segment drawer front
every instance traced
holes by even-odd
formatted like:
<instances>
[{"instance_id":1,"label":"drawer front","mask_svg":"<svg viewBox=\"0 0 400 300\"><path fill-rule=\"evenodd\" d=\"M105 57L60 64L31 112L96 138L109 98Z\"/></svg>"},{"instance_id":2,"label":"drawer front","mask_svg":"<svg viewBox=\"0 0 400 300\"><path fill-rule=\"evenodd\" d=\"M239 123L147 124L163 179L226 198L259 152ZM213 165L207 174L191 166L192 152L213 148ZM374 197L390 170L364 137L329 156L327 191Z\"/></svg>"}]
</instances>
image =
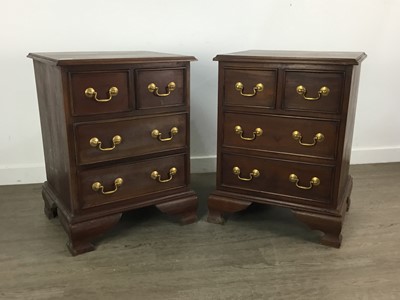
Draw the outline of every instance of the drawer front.
<instances>
[{"instance_id":1,"label":"drawer front","mask_svg":"<svg viewBox=\"0 0 400 300\"><path fill-rule=\"evenodd\" d=\"M128 71L111 71L109 72L96 72L74 73L70 73L70 79L72 102L72 111L73 115L88 115L108 113L122 112L130 110L129 99L129 75Z\"/></svg>"},{"instance_id":2,"label":"drawer front","mask_svg":"<svg viewBox=\"0 0 400 300\"><path fill-rule=\"evenodd\" d=\"M137 109L147 109L163 107L178 106L185 105L185 74L186 68L178 68L176 69L141 69L136 71L136 76L137 80L136 84L137 98Z\"/></svg>"},{"instance_id":3,"label":"drawer front","mask_svg":"<svg viewBox=\"0 0 400 300\"><path fill-rule=\"evenodd\" d=\"M303 200L307 200L325 203L330 203L332 196L332 187L334 175L334 167L312 165L310 164L268 159L237 155L222 154L222 175L221 182L222 186L235 189L239 189L259 193L269 193L273 198L273 195L278 195L291 197L294 202Z\"/></svg>"},{"instance_id":4,"label":"drawer front","mask_svg":"<svg viewBox=\"0 0 400 300\"><path fill-rule=\"evenodd\" d=\"M75 131L78 164L85 164L142 155L175 149L184 148L187 142L186 121L186 114L179 114L177 115L171 115L104 122L95 122L88 124L76 124Z\"/></svg>"},{"instance_id":5,"label":"drawer front","mask_svg":"<svg viewBox=\"0 0 400 300\"><path fill-rule=\"evenodd\" d=\"M239 148L290 154L299 154L314 157L329 158L334 159L336 154L339 125L339 121L325 121L307 118L250 115L242 114L226 113L224 117L224 124L223 145L230 147L239 147Z\"/></svg>"},{"instance_id":6,"label":"drawer front","mask_svg":"<svg viewBox=\"0 0 400 300\"><path fill-rule=\"evenodd\" d=\"M79 186L80 200L82 203L82 208L88 208L130 199L162 191L172 190L187 185L186 174L186 159L185 155L175 155L128 164L116 165L109 167L99 168L83 171L79 173Z\"/></svg>"},{"instance_id":7,"label":"drawer front","mask_svg":"<svg viewBox=\"0 0 400 300\"><path fill-rule=\"evenodd\" d=\"M232 69L228 68L224 70L224 105L241 106L252 107L275 108L276 94L277 70L264 70L242 69Z\"/></svg>"},{"instance_id":8,"label":"drawer front","mask_svg":"<svg viewBox=\"0 0 400 300\"><path fill-rule=\"evenodd\" d=\"M331 113L337 114L341 112L341 104L343 96L344 74L343 72L313 72L309 71L305 72L299 71L285 71L285 87L283 103L283 108L288 110L309 111Z\"/></svg>"}]
</instances>

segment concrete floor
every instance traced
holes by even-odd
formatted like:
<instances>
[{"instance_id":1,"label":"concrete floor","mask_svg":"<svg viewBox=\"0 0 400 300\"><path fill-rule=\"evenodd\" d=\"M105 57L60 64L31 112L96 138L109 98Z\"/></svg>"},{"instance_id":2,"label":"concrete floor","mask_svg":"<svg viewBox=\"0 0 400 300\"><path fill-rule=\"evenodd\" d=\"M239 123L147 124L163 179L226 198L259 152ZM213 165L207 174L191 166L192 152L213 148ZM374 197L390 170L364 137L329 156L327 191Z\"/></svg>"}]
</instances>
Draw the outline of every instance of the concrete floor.
<instances>
[{"instance_id":1,"label":"concrete floor","mask_svg":"<svg viewBox=\"0 0 400 300\"><path fill-rule=\"evenodd\" d=\"M354 180L351 209L346 218L343 231L342 249L329 248L318 244L318 233L309 230L295 219L288 210L257 205L233 216L222 226L205 222L207 197L214 187L215 174L194 174L192 178L193 187L200 197L199 222L182 227L153 208L145 208L124 215L121 221L113 230L96 242L98 250L72 258L65 246L66 236L57 218L50 221L42 214L41 184L9 186L0 186L0 299L199 299L400 299L400 167L400 163L386 164L352 166L351 170Z\"/></svg>"}]
</instances>

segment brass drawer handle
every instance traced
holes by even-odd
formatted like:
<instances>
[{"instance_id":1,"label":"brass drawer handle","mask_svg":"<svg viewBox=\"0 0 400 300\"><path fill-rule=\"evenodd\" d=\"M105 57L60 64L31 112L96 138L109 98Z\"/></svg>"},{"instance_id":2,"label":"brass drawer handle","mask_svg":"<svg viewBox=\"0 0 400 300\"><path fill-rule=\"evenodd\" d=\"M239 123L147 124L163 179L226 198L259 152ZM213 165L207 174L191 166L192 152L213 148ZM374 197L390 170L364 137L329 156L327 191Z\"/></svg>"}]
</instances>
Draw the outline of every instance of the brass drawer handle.
<instances>
[{"instance_id":1,"label":"brass drawer handle","mask_svg":"<svg viewBox=\"0 0 400 300\"><path fill-rule=\"evenodd\" d=\"M243 130L241 126L237 125L234 129L236 134L240 135L240 138L244 140L249 141L255 140L257 136L261 136L263 134L263 130L260 128L256 128L253 133L253 136L251 137L243 137Z\"/></svg>"},{"instance_id":2,"label":"brass drawer handle","mask_svg":"<svg viewBox=\"0 0 400 300\"><path fill-rule=\"evenodd\" d=\"M121 178L116 178L114 182L115 188L114 190L108 191L104 191L104 187L100 182L96 182L92 184L92 190L96 192L100 190L102 194L106 195L115 193L118 189L123 183L123 179Z\"/></svg>"},{"instance_id":3,"label":"brass drawer handle","mask_svg":"<svg viewBox=\"0 0 400 300\"><path fill-rule=\"evenodd\" d=\"M98 147L99 150L104 151L110 151L114 149L115 149L116 145L120 144L122 141L122 137L118 135L117 135L112 138L113 146L114 147L104 148L101 147L102 143L97 137L95 137L91 138L89 142L92 147Z\"/></svg>"},{"instance_id":4,"label":"brass drawer handle","mask_svg":"<svg viewBox=\"0 0 400 300\"><path fill-rule=\"evenodd\" d=\"M298 184L299 182L298 176L295 174L290 174L289 179L289 181L295 183L297 188L307 190L311 189L314 186L318 186L320 183L320 179L317 177L315 177L311 178L309 186L302 186Z\"/></svg>"},{"instance_id":5,"label":"brass drawer handle","mask_svg":"<svg viewBox=\"0 0 400 300\"><path fill-rule=\"evenodd\" d=\"M300 95L302 95L305 100L313 101L318 100L319 100L321 96L326 96L330 93L330 89L329 88L325 86L321 87L319 91L318 92L318 97L312 98L314 97L306 97L307 90L304 86L300 85L296 87L296 92Z\"/></svg>"},{"instance_id":6,"label":"brass drawer handle","mask_svg":"<svg viewBox=\"0 0 400 300\"><path fill-rule=\"evenodd\" d=\"M148 88L148 91L159 97L165 97L170 95L172 91L174 91L176 87L176 86L175 82L169 82L166 88L167 93L161 94L158 92L159 88L157 87L155 83L150 83L147 88Z\"/></svg>"},{"instance_id":7,"label":"brass drawer handle","mask_svg":"<svg viewBox=\"0 0 400 300\"><path fill-rule=\"evenodd\" d=\"M179 132L177 127L172 127L170 130L170 137L166 138L161 138L162 135L163 134L158 131L160 130L155 129L151 132L151 136L154 138L160 140L158 141L164 142L172 140L175 135Z\"/></svg>"},{"instance_id":8,"label":"brass drawer handle","mask_svg":"<svg viewBox=\"0 0 400 300\"><path fill-rule=\"evenodd\" d=\"M243 83L239 82L238 81L235 85L235 89L240 92L241 95L247 97L252 97L254 96L259 92L263 91L264 87L262 83L257 83L253 88L253 92L254 93L250 94L243 93L244 86Z\"/></svg>"},{"instance_id":9,"label":"brass drawer handle","mask_svg":"<svg viewBox=\"0 0 400 300\"><path fill-rule=\"evenodd\" d=\"M324 141L325 137L322 133L318 133L314 136L313 140L315 141L312 143L303 143L302 140L302 134L298 131L293 131L292 136L293 139L298 141L300 145L307 146L305 147L310 147L315 146L317 142L321 142Z\"/></svg>"},{"instance_id":10,"label":"brass drawer handle","mask_svg":"<svg viewBox=\"0 0 400 300\"><path fill-rule=\"evenodd\" d=\"M162 180L161 177L161 176L158 171L153 171L150 176L151 176L152 179L157 180L162 183L168 182L172 180L174 174L175 175L177 173L177 169L175 167L171 167L169 171L169 178L167 179Z\"/></svg>"},{"instance_id":11,"label":"brass drawer handle","mask_svg":"<svg viewBox=\"0 0 400 300\"><path fill-rule=\"evenodd\" d=\"M86 89L85 92L86 97L90 98L94 98L95 101L100 102L106 102L110 101L113 97L118 95L118 88L116 87L111 87L108 92L109 92L109 98L107 99L98 99L97 97L97 93L94 88L90 87Z\"/></svg>"},{"instance_id":12,"label":"brass drawer handle","mask_svg":"<svg viewBox=\"0 0 400 300\"><path fill-rule=\"evenodd\" d=\"M238 178L243 181L250 181L254 178L256 178L260 176L260 172L256 169L253 169L251 173L248 175L251 177L247 178L244 178L240 176L241 171L239 167L235 166L232 171L233 171L233 174L237 175Z\"/></svg>"}]
</instances>

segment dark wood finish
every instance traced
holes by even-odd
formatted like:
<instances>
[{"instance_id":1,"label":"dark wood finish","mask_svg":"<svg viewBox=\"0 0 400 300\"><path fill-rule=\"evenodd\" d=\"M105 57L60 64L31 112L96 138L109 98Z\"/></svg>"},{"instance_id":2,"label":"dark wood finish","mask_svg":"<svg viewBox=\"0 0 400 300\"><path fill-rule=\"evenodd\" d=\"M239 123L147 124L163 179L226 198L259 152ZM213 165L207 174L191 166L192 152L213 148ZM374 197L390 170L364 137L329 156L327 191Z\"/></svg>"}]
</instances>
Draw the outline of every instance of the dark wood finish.
<instances>
[{"instance_id":1,"label":"dark wood finish","mask_svg":"<svg viewBox=\"0 0 400 300\"><path fill-rule=\"evenodd\" d=\"M225 223L225 218L226 214L241 211L245 209L251 205L251 201L242 200L231 198L225 197L222 195L218 195L217 192L209 197L208 202L208 214L207 221L211 223L220 224Z\"/></svg>"},{"instance_id":2,"label":"dark wood finish","mask_svg":"<svg viewBox=\"0 0 400 300\"><path fill-rule=\"evenodd\" d=\"M316 51L308 51L262 50L249 50L245 51L237 52L234 53L217 55L214 59L216 61L236 61L241 63L246 62L256 63L265 62L274 62L290 64L292 63L309 64L319 64L322 62L327 65L357 65L366 58L366 54L362 52L348 52Z\"/></svg>"},{"instance_id":3,"label":"dark wood finish","mask_svg":"<svg viewBox=\"0 0 400 300\"><path fill-rule=\"evenodd\" d=\"M221 187L230 190L238 190L238 192L245 190L249 193L254 192L258 195L265 193L269 196L280 195L286 197L286 201L293 202L302 202L317 201L329 206L332 200L332 181L334 173L334 168L330 166L323 166L314 164L272 159L265 157L261 158L244 155L234 155L222 153L221 163L224 167L222 171ZM312 177L317 176L321 182L318 188L313 188L309 190L300 189L296 187L295 183L289 181L289 175L293 173L299 177L299 185L304 186L309 186L309 182ZM250 181L241 180L233 172L233 167L239 167L241 171L240 177L245 178L250 178L250 173L256 168L260 173L259 177L255 177Z\"/></svg>"},{"instance_id":4,"label":"dark wood finish","mask_svg":"<svg viewBox=\"0 0 400 300\"><path fill-rule=\"evenodd\" d=\"M339 113L341 112L341 106L343 94L343 89L344 73L307 71L307 72L289 70L285 72L285 87L282 107L287 110L297 110L301 111L308 110L314 112ZM329 94L325 96L321 96L320 100L312 101L304 100L303 96L296 92L296 87L303 86L307 89L306 97L318 97L318 91L324 86L329 88L330 90Z\"/></svg>"},{"instance_id":5,"label":"dark wood finish","mask_svg":"<svg viewBox=\"0 0 400 300\"><path fill-rule=\"evenodd\" d=\"M328 215L315 213L308 211L301 211L294 209L292 210L296 217L307 225L312 229L321 231L324 234L321 238L321 244L337 248L340 248L342 240L342 236L341 232L342 230L345 213L349 210L350 206L350 194L352 189L353 181L351 176L348 176L348 182L346 186L346 192L342 199L343 199L344 203L339 209L339 213L336 215Z\"/></svg>"},{"instance_id":6,"label":"dark wood finish","mask_svg":"<svg viewBox=\"0 0 400 300\"><path fill-rule=\"evenodd\" d=\"M175 200L170 201L157 204L156 203L156 207L162 212L172 216L178 218L178 219L182 225L190 224L197 221L197 197L195 193L187 194L186 197Z\"/></svg>"},{"instance_id":7,"label":"dark wood finish","mask_svg":"<svg viewBox=\"0 0 400 300\"><path fill-rule=\"evenodd\" d=\"M77 223L72 223L64 213L63 211L58 208L57 212L61 223L69 238L69 240L67 243L67 247L71 254L74 256L87 252L95 250L95 248L92 242L95 238L99 237L111 228L121 219L122 213L119 213L91 219L90 220Z\"/></svg>"},{"instance_id":8,"label":"dark wood finish","mask_svg":"<svg viewBox=\"0 0 400 300\"><path fill-rule=\"evenodd\" d=\"M83 66L88 65L93 66L129 64L144 63L185 62L197 60L192 56L185 56L176 54L162 53L150 51L103 51L99 52L53 52L31 53L27 56L37 61L42 61L48 64L52 64L60 66Z\"/></svg>"},{"instance_id":9,"label":"dark wood finish","mask_svg":"<svg viewBox=\"0 0 400 300\"><path fill-rule=\"evenodd\" d=\"M44 212L47 217L49 220L54 218L57 217L57 206L55 202L56 197L57 198L49 187L48 181L43 184L42 191L42 197L44 201Z\"/></svg>"},{"instance_id":10,"label":"dark wood finish","mask_svg":"<svg viewBox=\"0 0 400 300\"><path fill-rule=\"evenodd\" d=\"M340 248L341 234L345 212L349 209L352 180L349 174L349 166L360 66L361 61L366 57L365 53L357 52L323 52L271 51L253 50L230 54L218 55L214 60L219 61L218 137L217 156L217 189L208 197L209 221L215 223L223 223L226 214L244 209L253 202L275 205L290 208L298 218L312 228L323 232L322 244ZM238 68L243 81L250 80L255 83L266 79L254 70L276 70L277 75L276 90L274 80L270 78L270 84L266 83L264 91L259 92L255 97L244 97L236 102L236 106L231 105L227 95L234 95L235 90L231 83L229 71ZM327 86L331 92L317 100L307 100L295 91L298 85L306 86L307 92L306 97L317 97L320 87ZM303 143L313 143L315 134L320 133L324 134L325 139L310 147L301 145L291 136L294 130L301 132ZM263 128L263 134L250 141L242 140L233 128L238 125L242 127L244 137L252 137L256 128ZM274 107L260 106L256 98L263 94L276 96L269 103L276 103ZM251 181L241 180L233 171L233 167L240 167L240 177ZM295 182L289 180L290 174L296 174L298 178L297 187ZM319 177L319 185L309 185L313 177ZM260 174L256 177L249 175L256 168ZM299 187L311 187L306 190ZM257 81L257 74L261 77Z\"/></svg>"},{"instance_id":11,"label":"dark wood finish","mask_svg":"<svg viewBox=\"0 0 400 300\"><path fill-rule=\"evenodd\" d=\"M137 109L146 109L158 107L163 107L185 105L184 88L184 81L186 69L182 68L174 69L144 69L136 70L136 76L137 104ZM166 97L160 97L149 91L147 86L151 83L153 83L159 88L158 93L160 94L164 94L168 93L167 87L170 82L174 82L176 86L174 90L170 92L170 95Z\"/></svg>"},{"instance_id":12,"label":"dark wood finish","mask_svg":"<svg viewBox=\"0 0 400 300\"><path fill-rule=\"evenodd\" d=\"M196 220L197 197L189 187L190 162L189 131L189 77L190 63L195 57L148 52L108 52L78 53L34 53L27 55L33 58L44 146L47 180L43 185L44 212L49 219L58 216L69 238L68 248L74 256L94 249L92 241L117 223L123 213L129 210L155 204L160 210L179 217L182 223L187 224ZM164 83L168 79L178 84L176 90L161 100L147 91L147 81ZM85 89L91 87L95 89L99 99L109 98L108 90L113 86L118 87L118 94L107 102L99 102L85 96ZM97 137L102 143L102 148L113 147L112 138L116 135L122 136L122 142L110 151L102 151L90 145L90 138ZM121 177L124 183L113 193L105 194L92 188L92 183L99 182L104 186L104 192L114 191L114 179ZM163 139L169 137L172 126L179 130L172 140L163 142L151 136L152 129L160 130ZM167 183L150 178L153 171L158 171L162 180L169 179L169 171L173 166L178 170ZM140 109L137 99L147 104L146 114ZM163 105L170 102L178 105ZM142 82L138 77L144 74ZM154 109L150 103L155 103Z\"/></svg>"},{"instance_id":13,"label":"dark wood finish","mask_svg":"<svg viewBox=\"0 0 400 300\"><path fill-rule=\"evenodd\" d=\"M276 94L277 70L264 70L254 69L256 70L225 68L225 79L224 88L225 98L224 96L225 105L230 105L254 107L274 108L275 104ZM253 89L257 83L262 83L265 91L257 93L254 97L243 97L238 90L235 89L235 83L240 82L244 85L243 93L248 94L254 93Z\"/></svg>"},{"instance_id":14,"label":"dark wood finish","mask_svg":"<svg viewBox=\"0 0 400 300\"><path fill-rule=\"evenodd\" d=\"M269 152L285 153L290 154L333 159L335 158L338 136L339 122L335 121L301 117L297 118L284 116L237 113L225 113L223 127L224 125L223 143L224 147L235 147L243 149L250 147L254 150ZM316 134L321 133L324 135L324 140L311 147L302 145L291 136L294 131L299 131L302 135L302 143L313 143ZM250 141L242 139L239 134L233 134L237 125L241 126L243 130L243 137L248 138L253 137L253 133L256 128L260 128L264 131L261 136L257 136L254 140Z\"/></svg>"},{"instance_id":15,"label":"dark wood finish","mask_svg":"<svg viewBox=\"0 0 400 300\"><path fill-rule=\"evenodd\" d=\"M81 199L82 209L113 203L120 201L128 201L139 196L148 194L157 193L161 191L175 189L179 187L183 187L187 185L187 177L185 164L187 159L182 153L181 155L165 156L123 164L114 164L110 166L90 169L81 171L78 175L79 197ZM94 182L100 182L104 187L105 191L114 190L115 186L114 184L115 178L123 178L123 184L118 189L118 191L112 194L103 195L101 191L95 192L91 189ZM162 180L169 179L169 170L174 167L177 169L177 173L172 176L172 180L162 183L157 180L152 179L150 175L153 171L157 171L160 175ZM135 202L141 201L137 198Z\"/></svg>"},{"instance_id":16,"label":"dark wood finish","mask_svg":"<svg viewBox=\"0 0 400 300\"><path fill-rule=\"evenodd\" d=\"M129 74L128 70L118 72L90 72L78 73L72 72L70 75L73 115L85 115L121 112L130 110L129 103L130 105L128 88L129 82ZM85 95L85 90L91 87L96 91L98 99L109 99L109 89L112 87L118 87L118 94L112 98L109 102L105 102L101 103Z\"/></svg>"},{"instance_id":17,"label":"dark wood finish","mask_svg":"<svg viewBox=\"0 0 400 300\"><path fill-rule=\"evenodd\" d=\"M101 121L76 123L75 130L75 136L78 162L81 164L87 164L149 154L162 152L168 150L180 149L185 147L187 143L186 124L187 113L180 113L178 114L166 114L157 116L128 118L120 120ZM91 147L90 142L91 138L96 137L102 141L102 147L113 147L112 138L117 135L121 135L122 141L116 148L110 151L102 151L97 147ZM156 138L153 138L151 134L154 129L159 130L162 138L166 138L170 137L170 130L174 127L178 128L179 132L173 136L172 140L163 142Z\"/></svg>"}]
</instances>

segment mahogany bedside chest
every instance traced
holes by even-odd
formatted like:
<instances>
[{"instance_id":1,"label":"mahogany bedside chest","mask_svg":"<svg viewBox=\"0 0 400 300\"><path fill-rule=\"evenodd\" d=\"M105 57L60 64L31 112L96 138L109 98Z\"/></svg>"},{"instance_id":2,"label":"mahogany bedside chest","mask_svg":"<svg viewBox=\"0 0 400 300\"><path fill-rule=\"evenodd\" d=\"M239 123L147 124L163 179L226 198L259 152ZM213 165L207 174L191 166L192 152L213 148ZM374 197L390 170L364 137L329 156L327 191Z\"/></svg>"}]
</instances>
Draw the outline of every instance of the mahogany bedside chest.
<instances>
[{"instance_id":1,"label":"mahogany bedside chest","mask_svg":"<svg viewBox=\"0 0 400 300\"><path fill-rule=\"evenodd\" d=\"M69 238L68 249L74 255L94 250L93 240L118 222L123 212L145 206L154 205L163 212L178 216L183 224L196 221L197 196L188 188L190 171L189 156L189 85L190 61L195 61L195 57L149 52L74 52L70 53L32 53L27 56L33 58L43 139L47 178L43 186L44 211L49 219L58 215Z\"/></svg>"},{"instance_id":2,"label":"mahogany bedside chest","mask_svg":"<svg viewBox=\"0 0 400 300\"><path fill-rule=\"evenodd\" d=\"M309 52L287 51L245 51L236 53L217 56L213 59L219 62L217 173L217 190L210 195L208 202L209 213L208 222L223 223L225 214L239 211L244 209L254 202L290 208L297 217L311 228L324 232L321 244L340 248L341 242L341 233L345 212L349 209L352 178L349 174L349 164L361 61L367 57L363 52Z\"/></svg>"}]
</instances>

